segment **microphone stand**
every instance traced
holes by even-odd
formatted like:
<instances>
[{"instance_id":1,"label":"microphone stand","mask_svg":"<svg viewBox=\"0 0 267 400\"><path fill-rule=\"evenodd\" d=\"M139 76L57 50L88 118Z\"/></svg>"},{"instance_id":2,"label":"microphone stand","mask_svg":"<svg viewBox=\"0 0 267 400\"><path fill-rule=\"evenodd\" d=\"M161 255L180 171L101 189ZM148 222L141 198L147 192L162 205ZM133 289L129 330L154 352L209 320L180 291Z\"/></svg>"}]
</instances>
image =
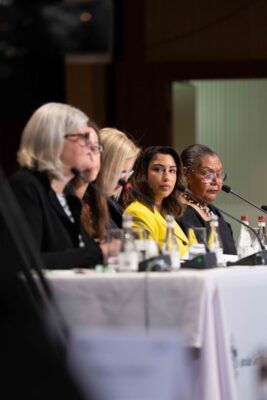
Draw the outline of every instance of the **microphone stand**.
<instances>
[{"instance_id":1,"label":"microphone stand","mask_svg":"<svg viewBox=\"0 0 267 400\"><path fill-rule=\"evenodd\" d=\"M251 202L240 195L234 192L231 188L232 187L226 186L228 185L224 185L223 184L222 189L225 193L230 193L242 200L248 204L252 206L258 210L266 214L267 214L267 211L265 210L261 207L261 208Z\"/></svg>"},{"instance_id":2,"label":"microphone stand","mask_svg":"<svg viewBox=\"0 0 267 400\"><path fill-rule=\"evenodd\" d=\"M234 217L228 213L216 206L217 209L223 214L227 216L237 222L243 225L251 231L253 232L253 233L256 237L259 243L262 250L265 250L265 248L257 232L251 226L246 224L242 221Z\"/></svg>"},{"instance_id":3,"label":"microphone stand","mask_svg":"<svg viewBox=\"0 0 267 400\"><path fill-rule=\"evenodd\" d=\"M223 214L227 216L237 222L245 226L253 232L257 239L260 245L261 249L261 251L254 253L235 262L227 262L227 266L244 265L267 265L267 251L264 246L257 232L249 225L247 225L243 222L216 206L217 209ZM186 193L190 196L195 200L199 202L201 202L202 201L189 190L182 185L178 184L178 188L182 193Z\"/></svg>"},{"instance_id":4,"label":"microphone stand","mask_svg":"<svg viewBox=\"0 0 267 400\"><path fill-rule=\"evenodd\" d=\"M193 258L192 260L188 260L186 261L182 264L182 268L192 268L201 269L212 268L217 266L217 259L215 253L210 252L208 248L206 247L207 254L202 254ZM121 179L117 182L126 190L131 190L132 192L142 196L149 204L154 205L154 201L132 187L132 185L128 182L122 179ZM175 185L180 192L183 187L183 191L185 189L182 185L178 184ZM174 235L185 244L184 240L177 235ZM164 258L164 255L159 256Z\"/></svg>"}]
</instances>

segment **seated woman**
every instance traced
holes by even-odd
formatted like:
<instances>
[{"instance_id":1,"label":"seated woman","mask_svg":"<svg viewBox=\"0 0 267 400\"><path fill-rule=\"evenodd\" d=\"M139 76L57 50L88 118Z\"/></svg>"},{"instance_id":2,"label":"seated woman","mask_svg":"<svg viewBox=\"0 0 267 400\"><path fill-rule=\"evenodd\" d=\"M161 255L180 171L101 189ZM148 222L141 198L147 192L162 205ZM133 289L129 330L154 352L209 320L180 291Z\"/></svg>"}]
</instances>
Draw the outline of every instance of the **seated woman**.
<instances>
[{"instance_id":1,"label":"seated woman","mask_svg":"<svg viewBox=\"0 0 267 400\"><path fill-rule=\"evenodd\" d=\"M98 175L95 181L88 185L91 181L88 176L88 182L77 179L74 182L74 189L77 195L83 200L84 204L82 215L82 220L86 231L98 240L103 240L106 236L107 228L121 228L122 224L122 214L124 209L119 200L122 189L118 182L120 178L127 180L132 173L132 168L140 150L130 138L124 133L114 128L107 127L100 130L100 141L103 151L101 154L101 167ZM94 209L94 203L101 203L101 207L98 207L99 212L109 217L102 218L100 222ZM107 221L106 225L103 224Z\"/></svg>"},{"instance_id":2,"label":"seated woman","mask_svg":"<svg viewBox=\"0 0 267 400\"><path fill-rule=\"evenodd\" d=\"M100 130L100 141L104 149L102 155L101 168L96 180L97 186L101 188L101 190L109 196L108 203L110 218L110 227L116 228L117 227L121 228L122 224L122 214L124 210L120 202L120 197L122 188L118 184L119 179L127 180L133 172L132 169L136 159L140 152L140 150L130 138L123 132L113 128L106 127Z\"/></svg>"},{"instance_id":3,"label":"seated woman","mask_svg":"<svg viewBox=\"0 0 267 400\"><path fill-rule=\"evenodd\" d=\"M223 252L226 254L236 254L236 248L230 223L226 222L221 214L212 203L216 198L221 189L226 177L221 161L217 152L207 146L200 144L196 144L186 147L181 154L181 157L184 168L184 173L187 183L188 188L199 201L190 197L187 193L183 195L184 201L187 205L184 213L180 221L182 226L189 227L206 227L209 235L211 215L214 213L218 216L219 224L219 230L223 244Z\"/></svg>"},{"instance_id":4,"label":"seated woman","mask_svg":"<svg viewBox=\"0 0 267 400\"><path fill-rule=\"evenodd\" d=\"M134 172L131 178L131 182L133 190L127 193L125 197L125 204L127 207L124 212L133 215L134 227L141 227L146 229L161 248L166 232L166 215L171 214L177 219L182 216L183 206L180 200L180 194L175 184L182 183L182 167L180 157L174 148L166 146L152 146L145 149L138 158L134 166ZM175 233L180 252L182 258L188 250L188 239L179 225L175 221Z\"/></svg>"},{"instance_id":5,"label":"seated woman","mask_svg":"<svg viewBox=\"0 0 267 400\"><path fill-rule=\"evenodd\" d=\"M72 166L90 175L93 181L99 171L101 147L99 145L98 132L90 125L89 118L83 112L69 105L58 103L47 103L35 111L24 128L18 153L18 161L21 169L10 178L10 183L13 190L32 231L32 237L41 253L46 268L63 269L78 267L91 267L103 262L103 254L99 245L83 231L80 224L81 202L69 189L67 184L73 177L71 170Z\"/></svg>"}]
</instances>

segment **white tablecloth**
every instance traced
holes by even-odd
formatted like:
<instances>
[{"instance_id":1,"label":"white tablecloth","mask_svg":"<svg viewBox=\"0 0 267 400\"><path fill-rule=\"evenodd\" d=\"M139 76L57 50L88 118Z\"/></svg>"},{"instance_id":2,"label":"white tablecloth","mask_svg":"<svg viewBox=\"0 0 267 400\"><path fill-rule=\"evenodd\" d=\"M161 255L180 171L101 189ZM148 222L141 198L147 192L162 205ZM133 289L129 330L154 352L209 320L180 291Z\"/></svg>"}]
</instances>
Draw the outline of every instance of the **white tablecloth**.
<instances>
[{"instance_id":1,"label":"white tablecloth","mask_svg":"<svg viewBox=\"0 0 267 400\"><path fill-rule=\"evenodd\" d=\"M194 270L183 270L171 273L123 273L117 274L88 271L81 273L70 271L54 271L47 274L63 314L70 327L106 327L143 328L147 329L160 328L176 329L184 334L188 346L200 349L194 380L194 399L209 400L233 400L237 399L256 400L255 367L251 364L250 372L244 373L244 359L246 352L255 353L256 349L267 337L267 316L263 305L267 304L267 267L233 267L198 271Z\"/></svg>"}]
</instances>

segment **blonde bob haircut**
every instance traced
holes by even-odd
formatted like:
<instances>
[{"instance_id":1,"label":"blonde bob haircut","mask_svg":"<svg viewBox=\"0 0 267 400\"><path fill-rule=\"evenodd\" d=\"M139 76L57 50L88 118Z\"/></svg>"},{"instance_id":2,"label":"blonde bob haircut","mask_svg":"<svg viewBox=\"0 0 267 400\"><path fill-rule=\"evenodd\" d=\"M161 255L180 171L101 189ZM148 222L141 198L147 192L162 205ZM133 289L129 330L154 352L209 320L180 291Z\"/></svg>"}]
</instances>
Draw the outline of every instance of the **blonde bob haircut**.
<instances>
[{"instance_id":1,"label":"blonde bob haircut","mask_svg":"<svg viewBox=\"0 0 267 400\"><path fill-rule=\"evenodd\" d=\"M58 180L63 180L66 172L66 168L60 159L65 139L66 133L75 133L80 126L89 123L89 117L80 110L72 106L66 104L50 102L43 105L34 112L28 121L22 133L20 145L17 155L18 162L21 167L25 167L32 169L49 173Z\"/></svg>"},{"instance_id":2,"label":"blonde bob haircut","mask_svg":"<svg viewBox=\"0 0 267 400\"><path fill-rule=\"evenodd\" d=\"M116 189L117 183L120 177L126 161L131 158L136 159L140 152L140 150L130 138L125 133L114 128L106 127L100 130L100 143L102 144L104 149L102 155L100 171L96 180L98 184L108 196L114 196L117 200L121 193L121 188Z\"/></svg>"}]
</instances>

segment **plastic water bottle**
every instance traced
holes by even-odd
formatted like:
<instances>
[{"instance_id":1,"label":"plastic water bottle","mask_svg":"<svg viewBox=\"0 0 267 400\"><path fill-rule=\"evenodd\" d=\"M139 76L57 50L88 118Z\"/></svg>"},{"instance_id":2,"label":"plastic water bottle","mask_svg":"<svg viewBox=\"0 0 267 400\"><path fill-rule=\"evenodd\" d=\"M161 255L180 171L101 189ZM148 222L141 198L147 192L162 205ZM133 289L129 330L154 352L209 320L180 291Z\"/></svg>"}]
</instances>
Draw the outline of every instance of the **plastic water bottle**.
<instances>
[{"instance_id":1,"label":"plastic water bottle","mask_svg":"<svg viewBox=\"0 0 267 400\"><path fill-rule=\"evenodd\" d=\"M238 258L240 259L249 255L253 253L252 239L251 234L248 227L247 229L242 223L240 230L239 236L237 244L237 248ZM244 224L249 225L249 219L247 215L243 216L241 216L241 220Z\"/></svg>"},{"instance_id":2,"label":"plastic water bottle","mask_svg":"<svg viewBox=\"0 0 267 400\"><path fill-rule=\"evenodd\" d=\"M264 215L260 215L259 217L258 215L258 234L260 239L262 243L266 250L267 248L267 244L266 227L265 217Z\"/></svg>"},{"instance_id":3,"label":"plastic water bottle","mask_svg":"<svg viewBox=\"0 0 267 400\"><path fill-rule=\"evenodd\" d=\"M122 231L122 236L121 249L119 255L119 270L124 272L137 271L138 269L138 252L135 241L135 236L133 230L133 223L132 216L127 213L123 215L122 227L123 233Z\"/></svg>"},{"instance_id":4,"label":"plastic water bottle","mask_svg":"<svg viewBox=\"0 0 267 400\"><path fill-rule=\"evenodd\" d=\"M162 245L162 254L166 254L170 256L171 261L171 265L170 266L172 270L178 270L180 267L180 255L179 250L174 231L174 225L175 221L173 216L171 215L167 215L166 218L166 223L167 225L165 238Z\"/></svg>"},{"instance_id":5,"label":"plastic water bottle","mask_svg":"<svg viewBox=\"0 0 267 400\"><path fill-rule=\"evenodd\" d=\"M214 214L211 216L210 227L210 234L209 238L208 245L210 251L215 253L216 255L218 265L223 263L223 246L221 236L219 232L219 225L218 216Z\"/></svg>"}]
</instances>

